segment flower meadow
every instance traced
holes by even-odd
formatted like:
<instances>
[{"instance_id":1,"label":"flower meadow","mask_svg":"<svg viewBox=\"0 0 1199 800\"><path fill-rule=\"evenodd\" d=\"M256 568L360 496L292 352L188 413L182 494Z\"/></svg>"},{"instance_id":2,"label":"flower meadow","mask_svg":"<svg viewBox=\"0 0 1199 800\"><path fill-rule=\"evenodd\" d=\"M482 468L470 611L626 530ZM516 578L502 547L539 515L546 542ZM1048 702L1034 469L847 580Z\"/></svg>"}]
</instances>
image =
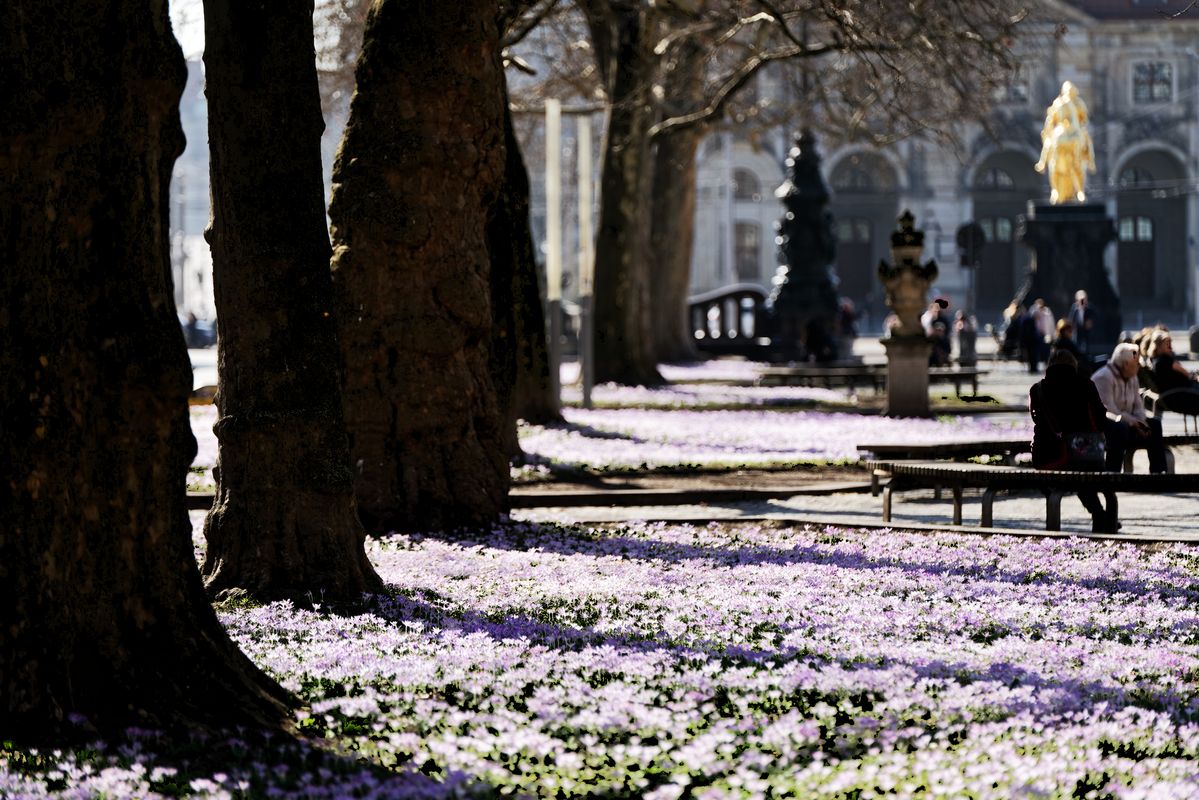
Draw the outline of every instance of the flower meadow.
<instances>
[{"instance_id":1,"label":"flower meadow","mask_svg":"<svg viewBox=\"0 0 1199 800\"><path fill-rule=\"evenodd\" d=\"M230 764L202 771L160 751L152 735L140 731L131 743L76 753L0 754L0 796L411 797L877 798L1185 798L1199 793L1199 551L1179 545L1152 547L1086 540L819 529L766 525L635 525L593 528L508 523L476 534L389 536L367 546L389 590L350 609L285 604L223 608L220 617L246 654L309 705L297 718L300 728L329 746L223 743Z\"/></svg>"},{"instance_id":2,"label":"flower meadow","mask_svg":"<svg viewBox=\"0 0 1199 800\"><path fill-rule=\"evenodd\" d=\"M562 471L700 468L777 467L799 464L858 461L858 442L944 442L1025 436L1031 439L1031 423L1022 417L1017 421L993 421L981 416L959 416L934 419L896 419L881 416L811 411L729 410L698 411L635 408L601 409L563 408L564 424L549 426L520 424L519 437L529 465L512 470L514 479L527 480ZM212 429L217 417L214 406L196 406L191 409L192 429L199 445L188 486L193 490L213 490L211 467L216 462L218 444Z\"/></svg>"},{"instance_id":3,"label":"flower meadow","mask_svg":"<svg viewBox=\"0 0 1199 800\"><path fill-rule=\"evenodd\" d=\"M544 426L520 424L518 432L528 465L513 469L513 480L532 480L560 471L704 468L776 468L796 464L858 461L857 443L894 443L954 441L1008 437L1032 437L1032 422L1023 414L1015 421L996 421L980 415L955 415L926 420L823 411L784 411L760 409L724 410L697 410L685 408L563 408L564 425ZM213 491L211 468L217 461L217 440L211 429L218 416L214 405L193 405L191 412L192 428L198 447L189 484L193 491Z\"/></svg>"},{"instance_id":4,"label":"flower meadow","mask_svg":"<svg viewBox=\"0 0 1199 800\"><path fill-rule=\"evenodd\" d=\"M857 443L916 442L943 442L1031 436L1031 423L1022 418L1017 422L997 422L981 417L948 417L937 419L910 419L846 413L745 410L567 409L562 409L566 424L554 426L521 425L520 442L531 461L555 468L613 470L644 468L698 467L774 467L813 462L857 462Z\"/></svg>"}]
</instances>

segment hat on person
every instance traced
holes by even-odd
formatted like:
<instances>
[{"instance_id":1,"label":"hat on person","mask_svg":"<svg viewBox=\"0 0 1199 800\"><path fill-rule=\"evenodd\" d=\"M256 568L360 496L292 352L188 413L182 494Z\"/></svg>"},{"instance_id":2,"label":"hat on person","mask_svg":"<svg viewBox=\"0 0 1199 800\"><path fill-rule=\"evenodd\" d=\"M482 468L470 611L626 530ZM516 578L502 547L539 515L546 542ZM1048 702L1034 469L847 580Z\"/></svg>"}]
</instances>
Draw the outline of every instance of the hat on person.
<instances>
[{"instance_id":1,"label":"hat on person","mask_svg":"<svg viewBox=\"0 0 1199 800\"><path fill-rule=\"evenodd\" d=\"M1076 292L1074 297L1076 301L1081 300L1087 300L1087 294L1085 290L1080 289Z\"/></svg>"},{"instance_id":2,"label":"hat on person","mask_svg":"<svg viewBox=\"0 0 1199 800\"><path fill-rule=\"evenodd\" d=\"M950 304L948 299L942 296L936 296L933 301L937 304L943 309L947 309Z\"/></svg>"}]
</instances>

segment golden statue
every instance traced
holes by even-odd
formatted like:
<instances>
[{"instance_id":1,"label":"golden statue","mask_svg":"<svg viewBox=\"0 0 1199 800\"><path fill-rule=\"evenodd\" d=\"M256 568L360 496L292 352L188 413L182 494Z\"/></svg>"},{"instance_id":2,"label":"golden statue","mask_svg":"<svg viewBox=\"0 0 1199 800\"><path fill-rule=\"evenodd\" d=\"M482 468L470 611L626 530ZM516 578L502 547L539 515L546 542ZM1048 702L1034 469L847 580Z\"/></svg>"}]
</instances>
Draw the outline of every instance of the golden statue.
<instances>
[{"instance_id":1,"label":"golden statue","mask_svg":"<svg viewBox=\"0 0 1199 800\"><path fill-rule=\"evenodd\" d=\"M1047 110L1045 124L1042 131L1043 146L1040 158L1034 167L1037 172L1048 172L1051 191L1050 200L1051 204L1059 204L1072 199L1083 203L1086 198L1085 192L1086 172L1095 172L1093 143L1088 130L1088 111L1073 83L1065 80L1058 96Z\"/></svg>"}]
</instances>

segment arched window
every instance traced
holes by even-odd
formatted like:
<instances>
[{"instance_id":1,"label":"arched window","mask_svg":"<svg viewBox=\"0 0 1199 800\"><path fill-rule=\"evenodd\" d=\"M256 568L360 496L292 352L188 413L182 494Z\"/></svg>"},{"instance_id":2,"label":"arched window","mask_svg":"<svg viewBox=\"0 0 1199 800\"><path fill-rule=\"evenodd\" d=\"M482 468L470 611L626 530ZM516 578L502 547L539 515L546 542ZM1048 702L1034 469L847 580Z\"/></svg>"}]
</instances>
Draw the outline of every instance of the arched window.
<instances>
[{"instance_id":1,"label":"arched window","mask_svg":"<svg viewBox=\"0 0 1199 800\"><path fill-rule=\"evenodd\" d=\"M1141 62L1133 65L1133 102L1140 104L1147 103L1170 102L1173 98L1173 68L1170 62Z\"/></svg>"},{"instance_id":2,"label":"arched window","mask_svg":"<svg viewBox=\"0 0 1199 800\"><path fill-rule=\"evenodd\" d=\"M988 190L1003 190L1012 189L1015 184L1010 174L1006 171L998 167L991 167L981 171L976 177L975 185L977 189Z\"/></svg>"},{"instance_id":3,"label":"arched window","mask_svg":"<svg viewBox=\"0 0 1199 800\"><path fill-rule=\"evenodd\" d=\"M735 226L735 251L734 255L736 272L738 280L748 282L758 281L760 274L760 249L761 235L760 226L754 223L738 222Z\"/></svg>"},{"instance_id":4,"label":"arched window","mask_svg":"<svg viewBox=\"0 0 1199 800\"><path fill-rule=\"evenodd\" d=\"M1141 186L1149 186L1153 181L1152 175L1147 169L1140 167L1131 167L1123 170L1120 174L1118 182L1121 188L1127 188Z\"/></svg>"},{"instance_id":5,"label":"arched window","mask_svg":"<svg viewBox=\"0 0 1199 800\"><path fill-rule=\"evenodd\" d=\"M844 243L869 243L872 239L872 223L868 218L851 217L838 220L836 227L836 235L839 242Z\"/></svg>"},{"instance_id":6,"label":"arched window","mask_svg":"<svg viewBox=\"0 0 1199 800\"><path fill-rule=\"evenodd\" d=\"M874 181L866 171L857 167L849 167L837 174L833 188L844 191L868 191L874 188Z\"/></svg>"},{"instance_id":7,"label":"arched window","mask_svg":"<svg viewBox=\"0 0 1199 800\"><path fill-rule=\"evenodd\" d=\"M1155 226L1152 218L1144 216L1126 216L1119 219L1118 232L1119 240L1125 242L1153 242L1155 234Z\"/></svg>"},{"instance_id":8,"label":"arched window","mask_svg":"<svg viewBox=\"0 0 1199 800\"><path fill-rule=\"evenodd\" d=\"M741 201L761 202L761 184L757 176L750 170L739 168L734 171L734 199Z\"/></svg>"},{"instance_id":9,"label":"arched window","mask_svg":"<svg viewBox=\"0 0 1199 800\"><path fill-rule=\"evenodd\" d=\"M884 192L895 191L897 184L897 176L891 164L878 154L866 152L857 152L840 159L833 168L829 176L829 186L837 192L853 193Z\"/></svg>"},{"instance_id":10,"label":"arched window","mask_svg":"<svg viewBox=\"0 0 1199 800\"><path fill-rule=\"evenodd\" d=\"M992 217L977 220L986 242L1011 242L1013 238L1013 225L1011 219L1004 217Z\"/></svg>"}]
</instances>

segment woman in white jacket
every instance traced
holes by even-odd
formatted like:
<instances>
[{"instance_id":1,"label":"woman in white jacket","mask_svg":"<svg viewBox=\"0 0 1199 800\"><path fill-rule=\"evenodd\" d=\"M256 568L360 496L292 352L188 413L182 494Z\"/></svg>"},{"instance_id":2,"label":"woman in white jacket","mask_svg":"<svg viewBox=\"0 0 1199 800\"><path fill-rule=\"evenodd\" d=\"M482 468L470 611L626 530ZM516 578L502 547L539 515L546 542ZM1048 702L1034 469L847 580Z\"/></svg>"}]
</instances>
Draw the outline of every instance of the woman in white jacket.
<instances>
[{"instance_id":1,"label":"woman in white jacket","mask_svg":"<svg viewBox=\"0 0 1199 800\"><path fill-rule=\"evenodd\" d=\"M1148 417L1141 395L1137 375L1139 368L1139 349L1131 343L1120 343L1115 349L1108 363L1095 371L1091 376L1106 410L1106 467L1108 471L1121 471L1126 450L1143 447L1148 451L1150 473L1166 473L1166 458L1160 419Z\"/></svg>"}]
</instances>

